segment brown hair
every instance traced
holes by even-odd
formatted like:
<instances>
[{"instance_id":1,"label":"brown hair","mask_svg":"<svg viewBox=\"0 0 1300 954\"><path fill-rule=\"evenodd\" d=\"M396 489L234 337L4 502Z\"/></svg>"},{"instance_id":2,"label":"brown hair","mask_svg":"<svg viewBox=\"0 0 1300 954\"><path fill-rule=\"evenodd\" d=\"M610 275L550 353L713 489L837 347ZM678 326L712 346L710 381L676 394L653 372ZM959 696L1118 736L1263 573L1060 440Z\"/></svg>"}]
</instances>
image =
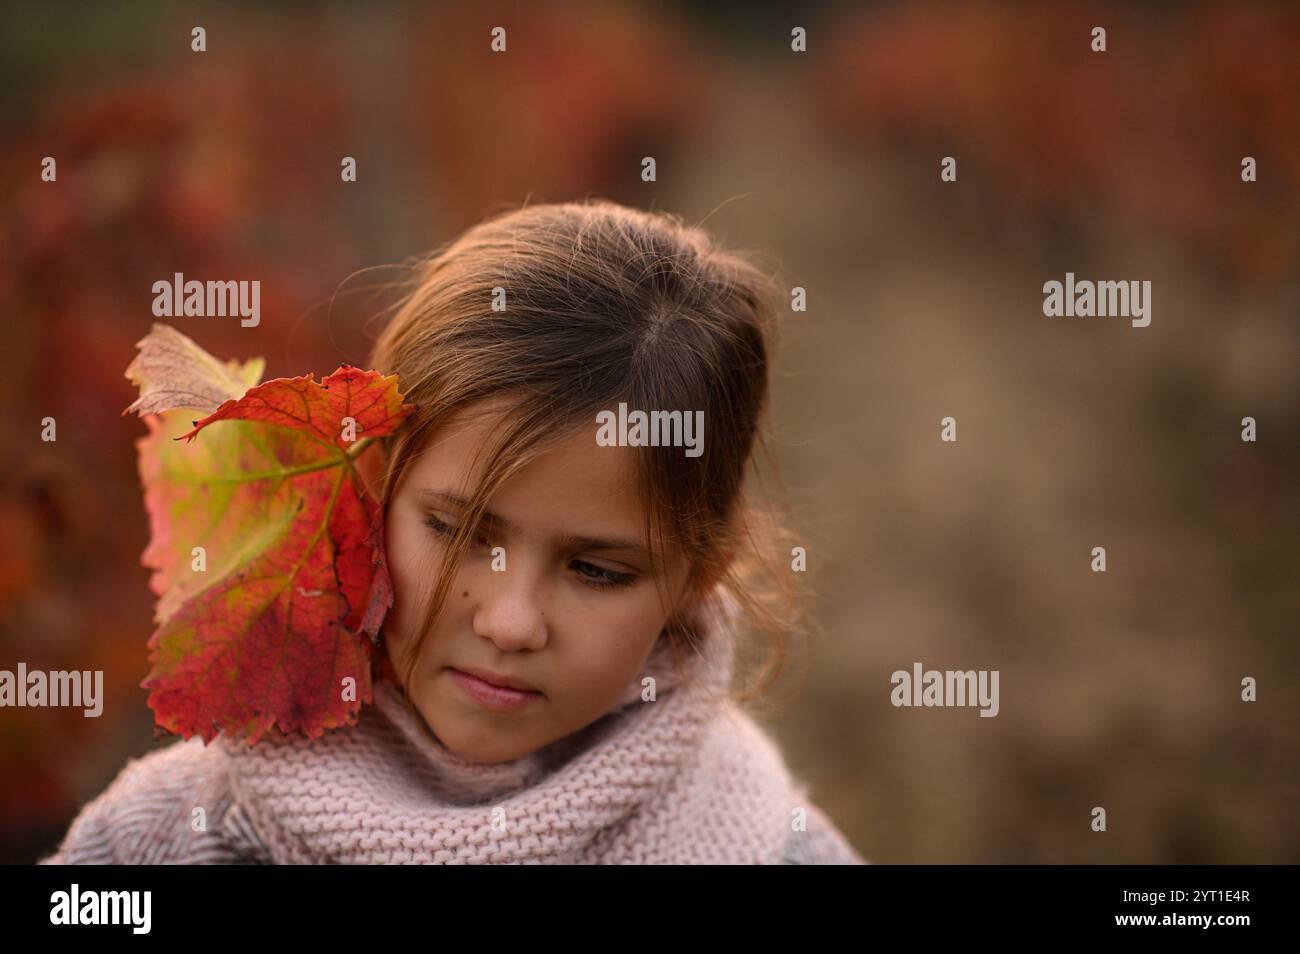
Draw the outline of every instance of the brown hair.
<instances>
[{"instance_id":1,"label":"brown hair","mask_svg":"<svg viewBox=\"0 0 1300 954\"><path fill-rule=\"evenodd\" d=\"M647 514L646 534L653 547L685 556L689 570L684 607L721 582L730 588L745 613L750 639L742 645L741 669L758 636L770 637L772 649L758 667L753 689L733 693L737 701L750 701L771 687L788 664L790 639L804 636L804 588L789 566L791 536L770 500L761 505L748 476L761 456L780 485L763 434L768 401L769 343L781 295L775 281L750 253L721 250L708 233L670 214L646 212L591 198L564 203L528 205L491 216L415 262L415 289L403 298L373 347L370 366L398 377L404 400L417 406L399 431L380 440L386 462L380 495L386 511L403 476L439 426L454 412L484 398L507 398L510 409L480 452L484 473L451 540L419 633L400 672L407 694L420 648L448 595L460 561L496 488L551 440L582 426L594 427L597 411L625 402L630 409L702 410L707 434L700 457L687 458L680 447L638 447L637 483ZM665 631L676 661L694 636L673 607ZM505 295L505 310L492 310L494 292Z\"/></svg>"}]
</instances>

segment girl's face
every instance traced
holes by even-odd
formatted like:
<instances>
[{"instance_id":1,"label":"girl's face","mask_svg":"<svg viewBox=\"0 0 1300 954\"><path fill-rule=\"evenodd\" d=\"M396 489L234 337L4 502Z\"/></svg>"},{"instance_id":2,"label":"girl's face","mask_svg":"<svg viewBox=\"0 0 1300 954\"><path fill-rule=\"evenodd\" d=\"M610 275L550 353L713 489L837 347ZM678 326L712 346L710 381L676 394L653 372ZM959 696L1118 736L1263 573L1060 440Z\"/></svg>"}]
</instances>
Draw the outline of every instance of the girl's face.
<instances>
[{"instance_id":1,"label":"girl's face","mask_svg":"<svg viewBox=\"0 0 1300 954\"><path fill-rule=\"evenodd\" d=\"M641 669L669 616L651 572L642 506L632 486L633 449L598 446L594 418L591 428L581 428L515 473L492 498L478 536L465 555L442 610L426 638L413 675L411 700L435 736L451 751L476 763L494 763L518 758L589 725L610 710ZM430 596L446 552L446 536L462 519L461 505L476 477L468 469L499 408L489 400L458 412L433 438L405 475L386 513L387 556L396 599L383 631L397 671L422 622L422 602ZM671 559L664 590L680 600L687 574L680 558ZM471 672L494 682L508 681L533 690L526 694L497 692L467 674Z\"/></svg>"}]
</instances>

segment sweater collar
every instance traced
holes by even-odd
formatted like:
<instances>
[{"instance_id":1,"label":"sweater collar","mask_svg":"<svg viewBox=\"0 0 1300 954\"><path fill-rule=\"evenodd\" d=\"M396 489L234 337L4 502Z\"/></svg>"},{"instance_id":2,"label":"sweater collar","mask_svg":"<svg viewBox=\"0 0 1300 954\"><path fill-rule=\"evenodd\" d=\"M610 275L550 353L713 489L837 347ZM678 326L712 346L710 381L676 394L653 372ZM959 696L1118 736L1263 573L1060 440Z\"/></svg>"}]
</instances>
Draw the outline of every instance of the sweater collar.
<instances>
[{"instance_id":1,"label":"sweater collar","mask_svg":"<svg viewBox=\"0 0 1300 954\"><path fill-rule=\"evenodd\" d=\"M233 796L275 863L635 860L690 858L705 848L719 860L753 861L779 854L790 811L789 778L776 747L746 721L733 715L726 700L735 660L737 605L731 593L719 587L690 621L696 650L683 661L684 680L673 667L671 650L663 636L613 709L584 729L513 761L486 765L469 762L439 743L396 685L376 682L374 706L365 707L356 726L327 732L317 739L270 734L252 748L224 738ZM656 679L656 701L641 702L642 679Z\"/></svg>"},{"instance_id":2,"label":"sweater collar","mask_svg":"<svg viewBox=\"0 0 1300 954\"><path fill-rule=\"evenodd\" d=\"M729 690L734 668L736 631L740 607L730 591L720 586L686 623L696 648L675 666L673 646L662 632L636 677L627 685L610 711L592 724L542 748L510 761L490 764L475 763L451 751L436 736L400 687L382 678L374 683L374 714L396 729L404 742L427 769L437 794L454 804L471 804L530 787L588 748L609 729L610 724L640 705L646 678L653 679L656 695L690 682L696 692L718 700Z\"/></svg>"}]
</instances>

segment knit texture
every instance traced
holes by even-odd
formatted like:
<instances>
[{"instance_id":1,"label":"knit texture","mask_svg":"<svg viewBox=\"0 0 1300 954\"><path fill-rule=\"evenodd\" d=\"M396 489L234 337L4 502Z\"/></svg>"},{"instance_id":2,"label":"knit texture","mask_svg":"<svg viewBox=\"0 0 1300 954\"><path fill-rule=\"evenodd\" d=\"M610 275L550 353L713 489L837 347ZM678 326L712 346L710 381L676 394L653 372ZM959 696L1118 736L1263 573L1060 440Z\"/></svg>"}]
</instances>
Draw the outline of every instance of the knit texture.
<instances>
[{"instance_id":1,"label":"knit texture","mask_svg":"<svg viewBox=\"0 0 1300 954\"><path fill-rule=\"evenodd\" d=\"M777 747L752 719L727 699L735 653L736 601L721 588L692 621L700 651L684 661L685 678L674 669L668 643L662 638L612 710L584 729L516 760L488 766L469 762L442 746L397 685L376 682L373 706L364 706L357 725L312 739L273 732L252 747L223 735L207 746L197 736L130 762L108 790L82 809L59 850L42 863L795 863L863 863L808 796L807 788L791 776ZM655 679L655 701L642 701L642 679ZM802 809L807 830L791 825ZM201 807L204 825L193 823Z\"/></svg>"}]
</instances>

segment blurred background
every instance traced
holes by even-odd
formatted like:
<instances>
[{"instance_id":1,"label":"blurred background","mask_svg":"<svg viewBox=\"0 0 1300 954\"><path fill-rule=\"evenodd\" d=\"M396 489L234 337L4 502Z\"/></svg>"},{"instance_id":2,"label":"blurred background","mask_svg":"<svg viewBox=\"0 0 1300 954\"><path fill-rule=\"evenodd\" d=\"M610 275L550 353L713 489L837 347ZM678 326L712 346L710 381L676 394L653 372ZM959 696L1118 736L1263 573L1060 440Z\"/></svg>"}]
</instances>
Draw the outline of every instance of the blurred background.
<instances>
[{"instance_id":1,"label":"blurred background","mask_svg":"<svg viewBox=\"0 0 1300 954\"><path fill-rule=\"evenodd\" d=\"M135 393L122 374L151 323L152 282L172 276L262 280L262 324L184 317L172 323L221 358L266 356L268 378L365 363L389 266L433 247L501 207L593 195L701 220L727 244L773 253L787 285L807 288L808 311L785 315L775 383L775 444L807 544L820 638L800 693L767 722L818 802L868 860L879 862L1294 862L1300 859L1297 673L1300 600L1300 7L1279 3L897 4L553 3L4 6L0 18L0 317L4 331L0 488L0 668L104 670L105 715L87 720L78 709L0 708L0 862L29 862L53 849L75 813L133 757L158 745L142 689L153 602L139 558L148 538L133 445L144 424L121 414ZM889 675L916 662L938 669L999 669L1002 710L892 708ZM1152 321L1044 318L1042 284L1070 271L1082 278L1152 281ZM489 52L491 27L507 27L508 53ZM939 442L942 417L958 419L958 443ZM808 53L791 53L791 27L808 29ZM958 182L940 182L941 157L958 159ZM643 155L657 157L658 182L639 180ZM358 182L340 181L341 157L357 158ZM1092 806L1107 808L1108 832L1090 831ZM1091 548L1106 546L1108 572L1091 572ZM57 157L58 182L41 182L42 157ZM1256 157L1258 182L1241 182L1241 157ZM58 419L58 442L39 440L43 417ZM1258 679L1258 702L1239 700L1243 677ZM207 29L207 53L190 52L192 27ZM1258 420L1258 442L1241 442L1242 417ZM1089 50L1095 25L1107 28L1107 52Z\"/></svg>"}]
</instances>

